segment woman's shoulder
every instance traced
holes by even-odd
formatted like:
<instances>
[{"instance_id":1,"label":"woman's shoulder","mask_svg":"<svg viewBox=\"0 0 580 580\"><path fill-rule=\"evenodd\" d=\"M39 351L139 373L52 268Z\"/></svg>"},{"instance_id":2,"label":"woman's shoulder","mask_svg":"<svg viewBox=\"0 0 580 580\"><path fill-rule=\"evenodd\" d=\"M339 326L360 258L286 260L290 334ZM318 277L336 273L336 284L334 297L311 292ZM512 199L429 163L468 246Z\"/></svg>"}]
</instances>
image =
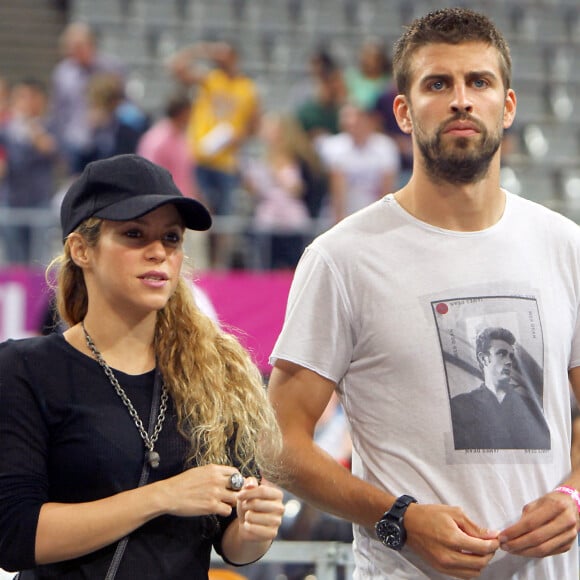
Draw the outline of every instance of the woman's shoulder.
<instances>
[{"instance_id":1,"label":"woman's shoulder","mask_svg":"<svg viewBox=\"0 0 580 580\"><path fill-rule=\"evenodd\" d=\"M58 359L53 357L60 357L67 344L63 336L57 333L53 333L45 336L39 336L17 339L8 339L0 344L0 361L13 360L15 356L28 359L31 357L42 359L47 358L55 363Z\"/></svg>"}]
</instances>

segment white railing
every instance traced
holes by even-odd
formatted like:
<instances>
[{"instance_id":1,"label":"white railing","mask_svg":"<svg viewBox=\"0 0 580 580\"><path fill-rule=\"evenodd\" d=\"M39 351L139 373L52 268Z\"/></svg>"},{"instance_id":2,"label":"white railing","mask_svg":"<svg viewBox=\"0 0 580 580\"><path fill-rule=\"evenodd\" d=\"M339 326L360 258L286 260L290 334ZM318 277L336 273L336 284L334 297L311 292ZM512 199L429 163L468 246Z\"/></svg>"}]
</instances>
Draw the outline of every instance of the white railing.
<instances>
[{"instance_id":1,"label":"white railing","mask_svg":"<svg viewBox=\"0 0 580 580\"><path fill-rule=\"evenodd\" d=\"M270 563L295 564L314 564L314 575L317 580L336 580L339 576L339 572L343 573L342 578L349 579L353 578L354 566L352 545L348 543L329 541L275 541L269 550L259 562L260 566ZM214 552L212 556L212 563L216 564L222 562L221 557ZM244 568L240 567L238 572L243 575Z\"/></svg>"}]
</instances>

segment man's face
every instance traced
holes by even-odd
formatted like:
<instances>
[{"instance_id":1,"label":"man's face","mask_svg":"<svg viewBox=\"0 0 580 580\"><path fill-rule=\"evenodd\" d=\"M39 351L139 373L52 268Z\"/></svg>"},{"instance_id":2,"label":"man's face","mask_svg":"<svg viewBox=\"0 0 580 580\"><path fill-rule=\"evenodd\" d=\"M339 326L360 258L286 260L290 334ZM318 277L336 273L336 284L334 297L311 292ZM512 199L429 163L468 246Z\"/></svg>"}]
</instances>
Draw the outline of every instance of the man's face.
<instances>
[{"instance_id":1,"label":"man's face","mask_svg":"<svg viewBox=\"0 0 580 580\"><path fill-rule=\"evenodd\" d=\"M496 387L507 387L511 379L515 357L515 351L513 346L502 340L494 339L491 342L488 352L479 354L479 358L482 365L486 384Z\"/></svg>"},{"instance_id":2,"label":"man's face","mask_svg":"<svg viewBox=\"0 0 580 580\"><path fill-rule=\"evenodd\" d=\"M81 66L88 67L92 65L95 58L96 48L92 39L79 30L78 32L71 32L66 42L66 54Z\"/></svg>"},{"instance_id":3,"label":"man's face","mask_svg":"<svg viewBox=\"0 0 580 580\"><path fill-rule=\"evenodd\" d=\"M510 127L515 111L515 94L510 90L506 93L501 76L499 54L495 48L479 42L470 42L457 45L439 44L428 45L418 49L413 58L413 72L408 99L401 113L405 115L409 131L413 134L417 152L427 173L436 180L454 183L473 183L484 177L501 144L504 128Z\"/></svg>"}]
</instances>

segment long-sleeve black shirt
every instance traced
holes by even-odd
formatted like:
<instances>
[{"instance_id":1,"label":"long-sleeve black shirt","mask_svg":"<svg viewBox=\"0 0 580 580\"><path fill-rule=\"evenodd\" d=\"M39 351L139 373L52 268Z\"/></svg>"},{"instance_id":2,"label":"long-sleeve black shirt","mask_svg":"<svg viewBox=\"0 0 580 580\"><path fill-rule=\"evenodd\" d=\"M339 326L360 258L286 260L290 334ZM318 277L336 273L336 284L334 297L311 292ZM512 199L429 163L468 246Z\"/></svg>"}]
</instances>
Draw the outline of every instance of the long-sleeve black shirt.
<instances>
[{"instance_id":1,"label":"long-sleeve black shirt","mask_svg":"<svg viewBox=\"0 0 580 580\"><path fill-rule=\"evenodd\" d=\"M0 343L0 504L0 567L10 570L26 570L19 577L23 580L87 580L104 578L117 543L82 557L55 564L35 566L35 538L40 508L46 502L86 502L101 499L136 487L142 470L145 447L133 420L98 363L70 346L61 335L54 334L48 336ZM212 544L220 551L221 537L231 518L161 516L132 532L116 580L152 579L175 580L207 579ZM163 428L155 447L162 457L159 468L150 472L149 482L168 478L183 471L187 443L177 432L175 408L170 403ZM119 382L128 395L145 426L149 423L155 372L136 376L114 371Z\"/></svg>"}]
</instances>

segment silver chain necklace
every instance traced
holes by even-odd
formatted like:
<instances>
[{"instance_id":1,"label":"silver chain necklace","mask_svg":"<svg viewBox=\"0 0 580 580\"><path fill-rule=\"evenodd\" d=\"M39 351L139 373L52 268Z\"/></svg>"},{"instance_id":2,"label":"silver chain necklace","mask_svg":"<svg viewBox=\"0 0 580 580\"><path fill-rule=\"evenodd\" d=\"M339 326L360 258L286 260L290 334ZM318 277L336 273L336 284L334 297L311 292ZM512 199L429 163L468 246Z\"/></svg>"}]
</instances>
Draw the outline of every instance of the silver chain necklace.
<instances>
[{"instance_id":1,"label":"silver chain necklace","mask_svg":"<svg viewBox=\"0 0 580 580\"><path fill-rule=\"evenodd\" d=\"M145 457L147 461L152 468L157 468L160 463L160 456L158 452L154 450L154 446L161 432L166 415L168 396L168 391L163 383L160 401L159 413L151 437L147 432L144 427L143 423L131 401L126 393L96 347L92 339L85 328L84 321L80 321L84 333L87 345L94 357L101 367L128 411L144 443L147 450Z\"/></svg>"}]
</instances>

